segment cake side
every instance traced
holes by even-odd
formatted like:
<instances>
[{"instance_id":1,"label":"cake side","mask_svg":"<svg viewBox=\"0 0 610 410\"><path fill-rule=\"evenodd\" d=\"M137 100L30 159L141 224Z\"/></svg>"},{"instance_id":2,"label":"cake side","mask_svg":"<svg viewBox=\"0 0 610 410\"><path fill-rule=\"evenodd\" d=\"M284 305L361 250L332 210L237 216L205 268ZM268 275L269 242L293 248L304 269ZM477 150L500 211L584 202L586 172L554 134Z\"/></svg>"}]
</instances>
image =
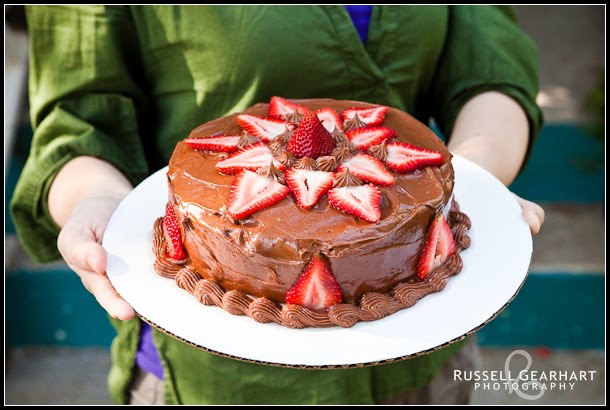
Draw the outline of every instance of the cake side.
<instances>
[{"instance_id":1,"label":"cake side","mask_svg":"<svg viewBox=\"0 0 610 410\"><path fill-rule=\"evenodd\" d=\"M460 252L470 246L470 239L467 232L472 224L467 215L461 212L456 201L453 201L447 219L456 243L456 251L452 254L439 266L430 271L425 280L412 279L398 284L388 292L368 292L356 303L342 303L336 304L323 311L316 311L300 305L276 303L264 297L253 297L237 290L227 290L213 280L205 279L203 274L192 267L177 263L167 257L165 240L163 232L163 217L155 221L153 232L153 251L155 255L155 270L164 277L174 279L177 286L191 294L202 304L217 306L234 315L246 315L260 323L277 323L281 325L294 328L339 326L350 327L361 321L370 321L380 319L396 312L410 307L429 294L441 291L452 276L458 274L462 268Z\"/></svg>"}]
</instances>

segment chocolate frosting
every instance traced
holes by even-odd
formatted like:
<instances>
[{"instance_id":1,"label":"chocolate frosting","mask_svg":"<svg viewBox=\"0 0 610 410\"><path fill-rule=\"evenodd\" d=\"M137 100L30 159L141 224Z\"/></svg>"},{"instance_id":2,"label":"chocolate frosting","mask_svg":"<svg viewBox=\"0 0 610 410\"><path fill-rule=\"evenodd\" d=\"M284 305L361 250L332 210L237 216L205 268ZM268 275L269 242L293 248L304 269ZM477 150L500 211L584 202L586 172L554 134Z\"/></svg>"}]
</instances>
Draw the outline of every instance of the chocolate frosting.
<instances>
[{"instance_id":1,"label":"chocolate frosting","mask_svg":"<svg viewBox=\"0 0 610 410\"><path fill-rule=\"evenodd\" d=\"M243 131L243 132L238 142L238 148L241 148L240 149L244 147L261 141L259 138L252 135L246 131Z\"/></svg>"},{"instance_id":2,"label":"chocolate frosting","mask_svg":"<svg viewBox=\"0 0 610 410\"><path fill-rule=\"evenodd\" d=\"M318 164L315 159L308 157L304 157L299 160L294 166L294 168L306 170L317 170L319 169Z\"/></svg>"},{"instance_id":3,"label":"chocolate frosting","mask_svg":"<svg viewBox=\"0 0 610 410\"><path fill-rule=\"evenodd\" d=\"M337 165L337 159L333 156L321 156L316 159L316 161L320 170L328 172L333 172L335 169Z\"/></svg>"},{"instance_id":4,"label":"chocolate frosting","mask_svg":"<svg viewBox=\"0 0 610 410\"><path fill-rule=\"evenodd\" d=\"M344 121L344 127L345 131L349 131L355 129L367 126L367 124L362 121L358 115L359 114L355 114L353 118Z\"/></svg>"},{"instance_id":5,"label":"chocolate frosting","mask_svg":"<svg viewBox=\"0 0 610 410\"><path fill-rule=\"evenodd\" d=\"M382 161L386 161L388 154L387 146L387 142L385 139L381 144L370 147L368 151L370 155L371 155Z\"/></svg>"},{"instance_id":6,"label":"chocolate frosting","mask_svg":"<svg viewBox=\"0 0 610 410\"><path fill-rule=\"evenodd\" d=\"M284 152L286 145L281 138L276 138L268 144L269 147L275 156L279 159L280 154Z\"/></svg>"},{"instance_id":7,"label":"chocolate frosting","mask_svg":"<svg viewBox=\"0 0 610 410\"><path fill-rule=\"evenodd\" d=\"M429 273L426 280L407 280L397 284L388 292L366 292L357 303L342 303L331 306L327 311L314 311L299 305L277 303L264 297L253 297L235 290L227 291L213 280L205 279L191 267L179 267L175 279L177 285L191 294L201 303L208 305L215 305L234 315L246 315L260 323L277 323L281 325L294 328L339 326L348 328L360 321L370 321L379 319L403 309L411 307L419 300L427 295L444 289L448 280L462 270L462 262L459 252L469 247L470 241L466 232L470 222L469 218L459 211L457 204L454 200L448 222L453 232L464 232L464 234L455 238L457 250L444 263ZM166 258L161 250L166 246L162 232L155 229L162 221L161 217L155 222L154 241L157 260Z\"/></svg>"},{"instance_id":8,"label":"chocolate frosting","mask_svg":"<svg viewBox=\"0 0 610 410\"><path fill-rule=\"evenodd\" d=\"M286 183L285 178L283 173L274 166L273 161L271 161L270 165L266 167L263 167L258 170L257 171L258 174L266 176L273 179L284 186Z\"/></svg>"},{"instance_id":9,"label":"chocolate frosting","mask_svg":"<svg viewBox=\"0 0 610 410\"><path fill-rule=\"evenodd\" d=\"M276 157L280 163L281 163L287 167L292 167L297 163L298 159L295 155L288 151L284 151L280 153L276 156Z\"/></svg>"},{"instance_id":10,"label":"chocolate frosting","mask_svg":"<svg viewBox=\"0 0 610 410\"><path fill-rule=\"evenodd\" d=\"M348 150L352 152L352 153L357 152L358 149L344 133L340 132L335 138L337 145L337 149L344 148L350 149Z\"/></svg>"},{"instance_id":11,"label":"chocolate frosting","mask_svg":"<svg viewBox=\"0 0 610 410\"><path fill-rule=\"evenodd\" d=\"M333 183L333 187L337 188L362 185L362 181L357 177L351 173L346 168L344 171L337 173Z\"/></svg>"},{"instance_id":12,"label":"chocolate frosting","mask_svg":"<svg viewBox=\"0 0 610 410\"><path fill-rule=\"evenodd\" d=\"M182 142L178 143L170 161L168 174L170 197L175 204L178 218L181 223L184 244L189 260L186 265L195 269L203 278L229 290L234 290L253 297L263 297L275 303L283 303L287 291L297 279L312 253L319 251L329 256L333 273L341 288L344 303L353 303L369 292L388 292L398 284L413 277L417 270L417 263L432 220L437 213L448 212L453 188L453 169L451 165L451 154L431 130L404 112L389 107L383 124L397 131L396 140L442 152L445 162L442 166L429 167L407 174L393 173L397 184L392 187L382 187L381 218L377 223L369 223L331 207L325 194L312 210L301 210L291 195L235 224L227 215L230 191L234 176L218 174L215 166L221 154L190 149ZM241 130L234 114L206 123L196 129L203 135L211 135L216 132L239 136ZM293 101L312 110L329 107L339 112L351 107L364 108L372 105L360 102L319 99ZM268 104L257 104L243 112L252 115L267 116Z\"/></svg>"},{"instance_id":13,"label":"chocolate frosting","mask_svg":"<svg viewBox=\"0 0 610 410\"><path fill-rule=\"evenodd\" d=\"M332 132L331 134L335 140L335 141L339 146L340 141L344 138L346 138L346 137L345 133L341 130L339 128L335 127Z\"/></svg>"},{"instance_id":14,"label":"chocolate frosting","mask_svg":"<svg viewBox=\"0 0 610 410\"><path fill-rule=\"evenodd\" d=\"M297 110L292 111L294 112L284 115L284 120L289 122L297 126L298 126L303 117L303 114L302 114Z\"/></svg>"},{"instance_id":15,"label":"chocolate frosting","mask_svg":"<svg viewBox=\"0 0 610 410\"><path fill-rule=\"evenodd\" d=\"M331 154L333 156L336 158L338 163L342 163L344 162L353 156L354 156L357 151L346 146L342 146L344 147L338 147L333 150Z\"/></svg>"}]
</instances>

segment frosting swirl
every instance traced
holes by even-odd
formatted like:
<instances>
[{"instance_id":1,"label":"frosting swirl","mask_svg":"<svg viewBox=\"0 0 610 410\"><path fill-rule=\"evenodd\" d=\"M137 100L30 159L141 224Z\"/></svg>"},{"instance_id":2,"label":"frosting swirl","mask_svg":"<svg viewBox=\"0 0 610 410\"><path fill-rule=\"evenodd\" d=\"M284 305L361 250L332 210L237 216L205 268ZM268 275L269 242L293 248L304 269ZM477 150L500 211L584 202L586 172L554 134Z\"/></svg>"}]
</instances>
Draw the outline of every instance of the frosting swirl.
<instances>
[{"instance_id":1,"label":"frosting swirl","mask_svg":"<svg viewBox=\"0 0 610 410\"><path fill-rule=\"evenodd\" d=\"M368 151L370 153L369 154L382 161L386 160L388 155L387 144L387 140L383 140L381 144L370 147Z\"/></svg>"},{"instance_id":2,"label":"frosting swirl","mask_svg":"<svg viewBox=\"0 0 610 410\"><path fill-rule=\"evenodd\" d=\"M339 128L335 127L332 132L331 134L337 144L339 144L339 143L341 139L346 137L345 133L341 130Z\"/></svg>"},{"instance_id":3,"label":"frosting swirl","mask_svg":"<svg viewBox=\"0 0 610 410\"><path fill-rule=\"evenodd\" d=\"M280 184L285 185L286 181L283 173L278 169L274 165L272 160L269 166L262 167L257 170L257 173L261 175L266 176L275 180Z\"/></svg>"},{"instance_id":4,"label":"frosting swirl","mask_svg":"<svg viewBox=\"0 0 610 410\"><path fill-rule=\"evenodd\" d=\"M355 114L353 118L344 121L344 129L347 131L367 126L367 124L361 120L357 113Z\"/></svg>"},{"instance_id":5,"label":"frosting swirl","mask_svg":"<svg viewBox=\"0 0 610 410\"><path fill-rule=\"evenodd\" d=\"M280 152L276 157L278 161L287 167L290 168L294 166L298 160L298 159L295 155L288 151L283 150L285 151Z\"/></svg>"},{"instance_id":6,"label":"frosting swirl","mask_svg":"<svg viewBox=\"0 0 610 410\"><path fill-rule=\"evenodd\" d=\"M298 126L303 117L303 113L302 115L298 110L299 109L296 109L292 112L284 115L283 118L284 120L289 122L297 126Z\"/></svg>"},{"instance_id":7,"label":"frosting swirl","mask_svg":"<svg viewBox=\"0 0 610 410\"><path fill-rule=\"evenodd\" d=\"M349 138L344 133L340 132L340 133L335 139L337 144L337 148L347 148L352 152L354 153L358 151L357 147L353 144Z\"/></svg>"},{"instance_id":8,"label":"frosting swirl","mask_svg":"<svg viewBox=\"0 0 610 410\"><path fill-rule=\"evenodd\" d=\"M286 145L281 139L277 138L276 138L268 144L269 149L277 156L281 155L282 152L284 152Z\"/></svg>"},{"instance_id":9,"label":"frosting swirl","mask_svg":"<svg viewBox=\"0 0 610 410\"><path fill-rule=\"evenodd\" d=\"M238 148L241 148L240 149L244 147L261 141L259 138L252 135L246 131L243 131L243 132L238 142Z\"/></svg>"},{"instance_id":10,"label":"frosting swirl","mask_svg":"<svg viewBox=\"0 0 610 410\"><path fill-rule=\"evenodd\" d=\"M338 188L350 186L355 186L362 185L362 181L357 177L351 173L346 168L346 170L338 173L335 177L333 187Z\"/></svg>"},{"instance_id":11,"label":"frosting swirl","mask_svg":"<svg viewBox=\"0 0 610 410\"><path fill-rule=\"evenodd\" d=\"M319 169L317 161L315 159L308 157L302 157L294 166L294 168L305 170L317 170Z\"/></svg>"},{"instance_id":12,"label":"frosting swirl","mask_svg":"<svg viewBox=\"0 0 610 410\"><path fill-rule=\"evenodd\" d=\"M335 170L337 163L337 159L333 156L321 156L316 159L316 161L320 170L328 172L332 172Z\"/></svg>"},{"instance_id":13,"label":"frosting swirl","mask_svg":"<svg viewBox=\"0 0 610 410\"><path fill-rule=\"evenodd\" d=\"M345 147L338 147L334 149L331 153L331 155L335 157L337 159L338 163L342 163L353 156L354 156L356 151L348 147L343 146Z\"/></svg>"}]
</instances>

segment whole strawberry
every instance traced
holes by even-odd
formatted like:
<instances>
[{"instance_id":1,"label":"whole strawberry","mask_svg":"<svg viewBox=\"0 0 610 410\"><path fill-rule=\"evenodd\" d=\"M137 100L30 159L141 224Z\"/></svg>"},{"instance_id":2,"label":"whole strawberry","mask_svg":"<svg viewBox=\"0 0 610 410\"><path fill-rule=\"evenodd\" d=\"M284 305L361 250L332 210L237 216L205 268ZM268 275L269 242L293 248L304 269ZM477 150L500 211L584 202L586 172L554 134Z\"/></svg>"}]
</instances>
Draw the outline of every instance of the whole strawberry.
<instances>
[{"instance_id":1,"label":"whole strawberry","mask_svg":"<svg viewBox=\"0 0 610 410\"><path fill-rule=\"evenodd\" d=\"M286 150L300 158L309 157L314 159L324 155L329 155L336 146L336 142L332 136L322 124L315 113L311 112L305 115L289 141Z\"/></svg>"}]
</instances>

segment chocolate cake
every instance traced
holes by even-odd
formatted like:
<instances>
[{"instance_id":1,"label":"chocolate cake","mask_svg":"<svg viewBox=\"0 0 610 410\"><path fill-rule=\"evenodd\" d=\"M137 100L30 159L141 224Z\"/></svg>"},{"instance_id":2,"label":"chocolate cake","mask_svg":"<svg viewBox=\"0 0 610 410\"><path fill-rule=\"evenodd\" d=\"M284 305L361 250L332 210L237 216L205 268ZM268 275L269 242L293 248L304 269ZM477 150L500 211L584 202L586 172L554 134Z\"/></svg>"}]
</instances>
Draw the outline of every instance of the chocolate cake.
<instances>
[{"instance_id":1,"label":"chocolate cake","mask_svg":"<svg viewBox=\"0 0 610 410\"><path fill-rule=\"evenodd\" d=\"M193 130L187 139L178 143L170 160L168 174L169 199L166 216L156 221L154 232L155 269L161 275L175 279L177 285L191 293L203 303L217 305L234 314L245 314L260 322L273 322L292 327L353 326L356 322L378 319L410 306L425 295L442 289L448 279L462 269L459 251L469 246L467 231L471 223L453 198L454 174L449 151L430 129L401 110L360 102L325 99L287 100L275 96L269 104L256 104L245 111L205 123Z\"/></svg>"}]
</instances>

